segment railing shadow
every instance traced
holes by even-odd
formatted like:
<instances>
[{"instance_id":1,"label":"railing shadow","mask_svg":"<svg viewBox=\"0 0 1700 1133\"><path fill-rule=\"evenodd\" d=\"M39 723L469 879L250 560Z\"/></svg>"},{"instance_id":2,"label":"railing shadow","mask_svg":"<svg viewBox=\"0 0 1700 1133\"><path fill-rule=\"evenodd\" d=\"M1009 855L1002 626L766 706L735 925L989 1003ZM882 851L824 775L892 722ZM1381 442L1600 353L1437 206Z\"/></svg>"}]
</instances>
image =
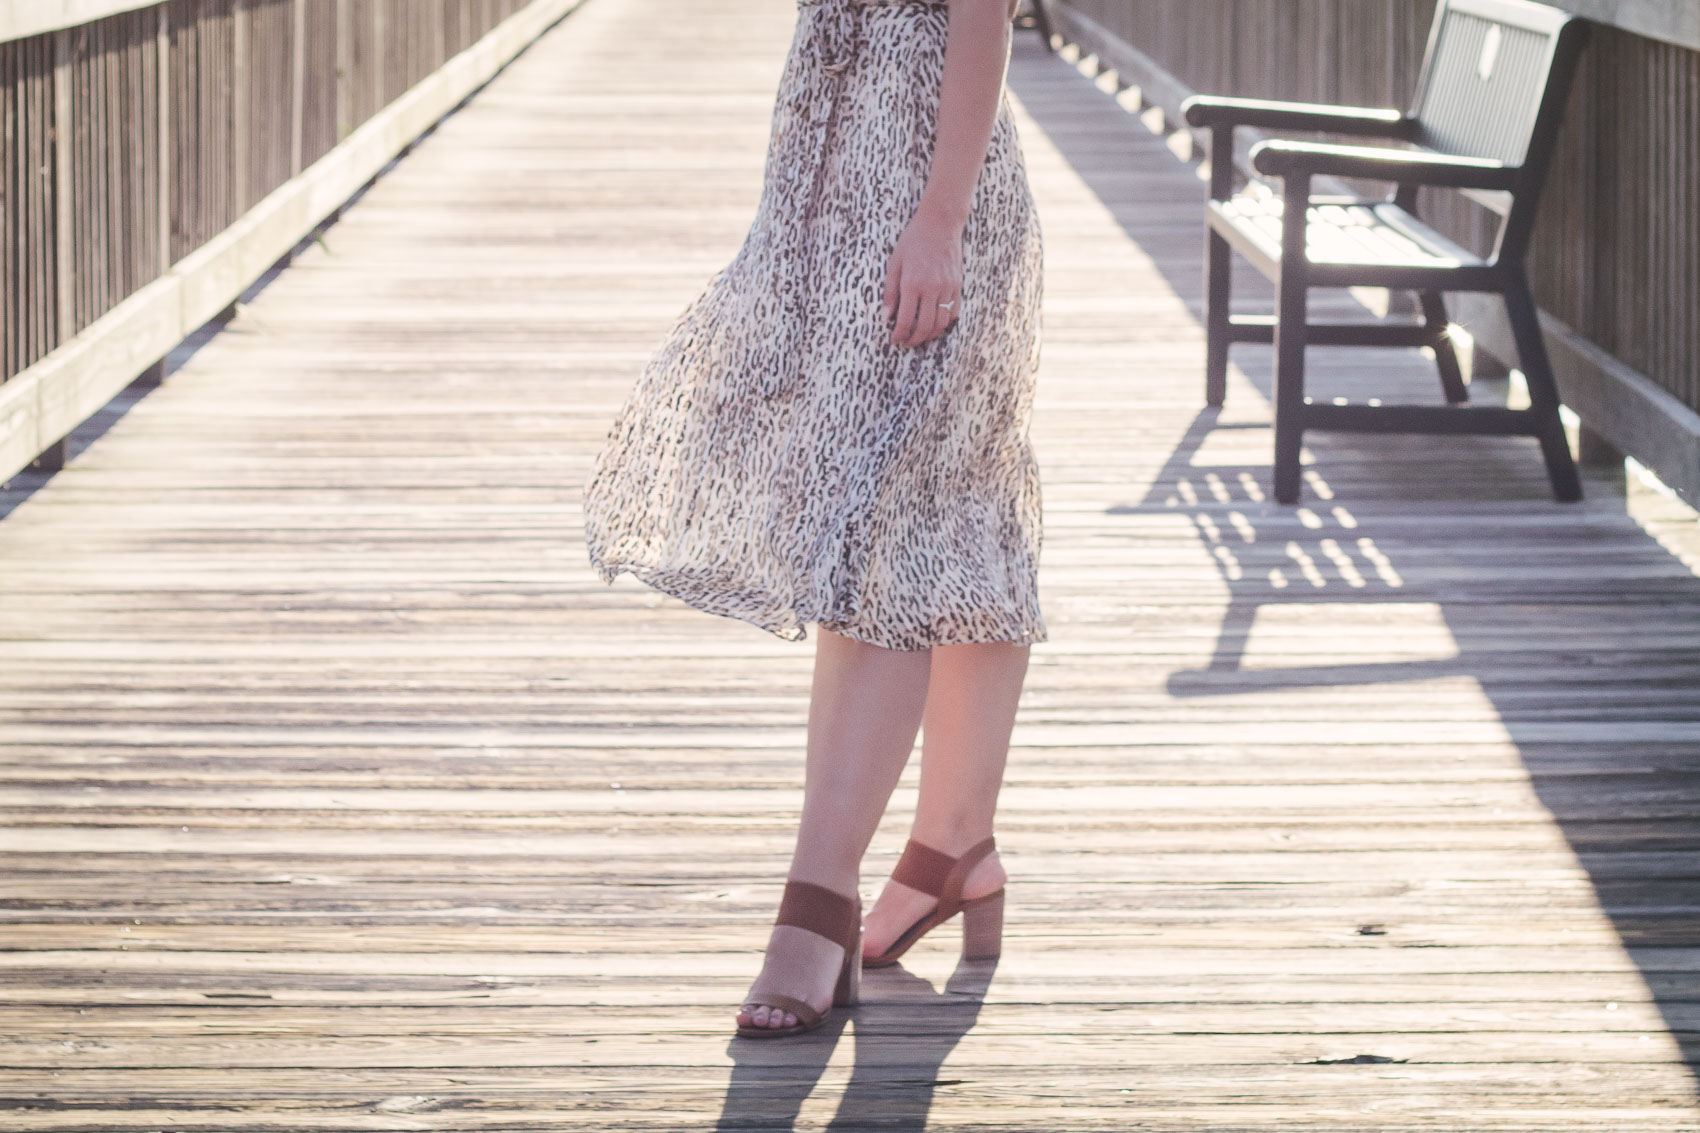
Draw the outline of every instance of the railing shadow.
<instances>
[{"instance_id":1,"label":"railing shadow","mask_svg":"<svg viewBox=\"0 0 1700 1133\"><path fill-rule=\"evenodd\" d=\"M1110 509L1114 514L1185 515L1216 566L1228 598L1211 655L1202 667L1171 673L1166 687L1175 698L1223 698L1283 689L1372 686L1463 677L1476 681L1524 766L1531 786L1585 872L1596 901L1634 964L1691 1074L1700 1066L1700 978L1679 952L1700 944L1700 899L1688 858L1700 845L1700 820L1691 813L1700 753L1700 650L1680 635L1700 608L1700 578L1626 514L1620 479L1592 473L1586 505L1553 504L1536 454L1516 441L1470 437L1408 439L1342 435L1318 437L1303 507L1282 508L1267 499L1268 463L1242 463L1233 431L1267 428L1204 409L1190 424L1140 499ZM1202 186L1138 121L1061 61L1025 61L1036 88L1028 99L1018 67L1011 82L1027 113L1202 323ZM1261 616L1316 603L1419 604L1434 612L1436 640L1451 640L1452 653L1407 660L1248 665L1248 646ZM1517 501L1531 516L1572 505L1585 521L1554 542L1551 526L1519 538L1493 526L1517 524L1497 503ZM1237 348L1235 358L1254 388L1269 398L1268 350ZM1351 469L1349 497L1412 500L1410 512L1336 497L1324 474L1336 466ZM1480 474L1397 481L1388 467L1419 468L1430 452L1437 467L1453 462ZM1423 525L1422 510L1455 499L1474 527ZM1129 207L1129 166L1147 160L1138 170L1143 189L1172 188L1175 198ZM1403 385L1420 390L1433 363L1410 351ZM1351 370L1324 360L1321 379L1351 390ZM1586 561L1604 553L1618 566L1590 574ZM1083 121L1081 103L1095 98L1103 120ZM1251 304L1268 300L1254 283L1235 295ZM1126 137L1128 150L1106 152L1105 132ZM1189 224L1174 221L1182 198L1195 207ZM1198 351L1199 405L1203 405L1203 336ZM1080 85L1066 101L1053 84L1072 82ZM1670 632L1660 633L1662 610L1675 618Z\"/></svg>"},{"instance_id":2,"label":"railing shadow","mask_svg":"<svg viewBox=\"0 0 1700 1133\"><path fill-rule=\"evenodd\" d=\"M861 1004L851 1012L837 1011L834 1019L808 1035L786 1040L732 1039L728 1049L734 1068L715 1129L724 1133L794 1129L804 1104L823 1078L848 1025L855 1045L851 1074L827 1129L843 1133L877 1129L885 1133L921 1133L925 1131L937 1087L951 1084L940 1079L942 1064L975 1025L997 963L962 961L941 989L901 966L864 972Z\"/></svg>"}]
</instances>

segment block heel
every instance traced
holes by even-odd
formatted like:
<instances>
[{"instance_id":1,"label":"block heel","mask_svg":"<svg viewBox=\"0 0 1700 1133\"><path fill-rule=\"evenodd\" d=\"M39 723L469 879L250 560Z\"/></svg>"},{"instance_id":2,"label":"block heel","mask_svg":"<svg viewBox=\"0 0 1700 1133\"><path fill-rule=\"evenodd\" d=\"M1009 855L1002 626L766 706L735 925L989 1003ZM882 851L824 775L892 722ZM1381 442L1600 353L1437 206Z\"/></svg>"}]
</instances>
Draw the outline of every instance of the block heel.
<instances>
[{"instance_id":1,"label":"block heel","mask_svg":"<svg viewBox=\"0 0 1700 1133\"><path fill-rule=\"evenodd\" d=\"M1005 891L1001 888L990 895L963 904L963 930L962 959L972 961L994 960L1000 956L1005 902Z\"/></svg>"},{"instance_id":2,"label":"block heel","mask_svg":"<svg viewBox=\"0 0 1700 1133\"><path fill-rule=\"evenodd\" d=\"M859 924L854 944L847 948L834 994L833 1007L854 1007L859 1003L859 997L861 965L860 960L862 932Z\"/></svg>"}]
</instances>

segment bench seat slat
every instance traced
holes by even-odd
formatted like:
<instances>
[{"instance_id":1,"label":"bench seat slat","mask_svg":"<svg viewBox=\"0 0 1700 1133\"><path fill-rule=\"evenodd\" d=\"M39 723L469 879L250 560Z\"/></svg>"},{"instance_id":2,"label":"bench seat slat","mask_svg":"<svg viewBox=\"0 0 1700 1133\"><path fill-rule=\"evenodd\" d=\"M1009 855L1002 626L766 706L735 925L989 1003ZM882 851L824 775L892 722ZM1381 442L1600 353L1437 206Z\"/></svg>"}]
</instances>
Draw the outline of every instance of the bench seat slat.
<instances>
[{"instance_id":1,"label":"bench seat slat","mask_svg":"<svg viewBox=\"0 0 1700 1133\"><path fill-rule=\"evenodd\" d=\"M1337 198L1316 198L1311 209L1307 238L1307 260L1315 265L1359 265L1383 268L1486 268L1488 262L1449 239L1403 209L1391 203ZM1281 198L1243 193L1225 202L1210 202L1211 225L1256 260L1269 267L1279 265L1284 207Z\"/></svg>"}]
</instances>

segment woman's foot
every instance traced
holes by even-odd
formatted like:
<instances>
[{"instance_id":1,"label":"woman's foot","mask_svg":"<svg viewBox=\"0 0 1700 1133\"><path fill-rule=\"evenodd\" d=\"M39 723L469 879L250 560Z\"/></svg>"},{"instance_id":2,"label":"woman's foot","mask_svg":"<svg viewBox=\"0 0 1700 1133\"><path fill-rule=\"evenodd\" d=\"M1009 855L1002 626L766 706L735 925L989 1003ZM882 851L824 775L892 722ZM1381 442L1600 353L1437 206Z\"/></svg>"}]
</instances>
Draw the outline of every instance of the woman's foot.
<instances>
[{"instance_id":1,"label":"woman's foot","mask_svg":"<svg viewBox=\"0 0 1700 1133\"><path fill-rule=\"evenodd\" d=\"M936 897L893 880L888 881L878 900L865 917L862 956L866 958L878 957L885 953L907 929L931 911L939 903ZM972 900L989 895L1006 885L1007 876L995 851L974 865L964 883L962 894L963 900Z\"/></svg>"},{"instance_id":2,"label":"woman's foot","mask_svg":"<svg viewBox=\"0 0 1700 1133\"><path fill-rule=\"evenodd\" d=\"M816 933L788 925L774 925L763 968L737 1014L738 1026L778 1029L794 1026L799 1022L794 1013L763 1003L762 994L781 994L802 1000L823 1014L831 1007L836 983L843 964L844 947Z\"/></svg>"}]
</instances>

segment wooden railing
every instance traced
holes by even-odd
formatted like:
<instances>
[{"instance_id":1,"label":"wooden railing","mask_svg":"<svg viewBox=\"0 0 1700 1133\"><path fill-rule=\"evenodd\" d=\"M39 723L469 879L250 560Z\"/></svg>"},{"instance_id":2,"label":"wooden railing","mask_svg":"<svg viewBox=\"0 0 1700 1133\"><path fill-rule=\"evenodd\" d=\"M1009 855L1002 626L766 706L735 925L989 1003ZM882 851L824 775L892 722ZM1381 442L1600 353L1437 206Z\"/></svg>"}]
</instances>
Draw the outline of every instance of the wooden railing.
<instances>
[{"instance_id":1,"label":"wooden railing","mask_svg":"<svg viewBox=\"0 0 1700 1133\"><path fill-rule=\"evenodd\" d=\"M403 149L580 0L0 0L0 351L0 480L42 454L49 464L62 458L64 434L223 308Z\"/></svg>"},{"instance_id":2,"label":"wooden railing","mask_svg":"<svg viewBox=\"0 0 1700 1133\"><path fill-rule=\"evenodd\" d=\"M1578 81L1544 202L1530 265L1566 397L1593 433L1652 467L1693 501L1700 498L1700 285L1700 21L1673 6L1641 0L1560 0L1559 5L1623 24L1598 28ZM1046 0L1060 36L1099 56L1178 125L1178 101L1191 92L1399 107L1409 102L1437 0ZM1463 242L1485 252L1495 218L1457 194L1431 194L1422 202L1425 216ZM1456 315L1494 355L1514 357L1496 305L1460 296ZM1630 26L1663 36L1632 34Z\"/></svg>"}]
</instances>

